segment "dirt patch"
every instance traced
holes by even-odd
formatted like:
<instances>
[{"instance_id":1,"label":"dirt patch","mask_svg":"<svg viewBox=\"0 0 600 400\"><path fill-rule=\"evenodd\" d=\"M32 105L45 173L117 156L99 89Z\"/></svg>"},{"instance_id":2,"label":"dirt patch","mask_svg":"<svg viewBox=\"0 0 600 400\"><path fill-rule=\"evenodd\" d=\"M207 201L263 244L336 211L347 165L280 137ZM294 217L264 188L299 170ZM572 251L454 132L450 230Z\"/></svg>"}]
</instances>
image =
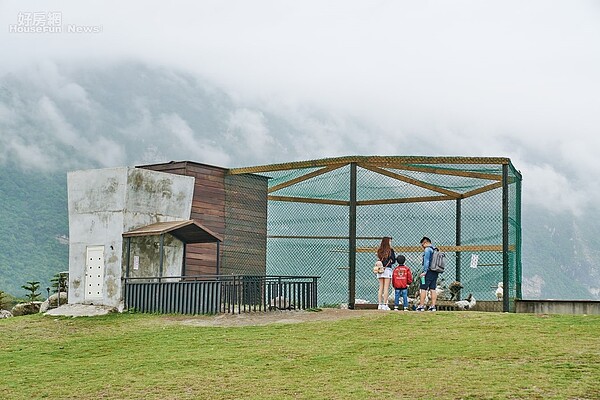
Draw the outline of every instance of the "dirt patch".
<instances>
[{"instance_id":1,"label":"dirt patch","mask_svg":"<svg viewBox=\"0 0 600 400\"><path fill-rule=\"evenodd\" d=\"M352 310L344 309L324 308L319 311L293 310L278 310L262 312L248 312L237 314L224 313L215 315L190 316L186 315L170 315L165 317L165 321L191 326L216 327L228 327L257 326L275 324L291 324L315 321L332 321L351 318L368 317L375 317L382 314L376 310ZM44 315L59 316L94 316L107 314L117 310L107 307L76 304L67 304L55 309L50 310Z\"/></svg>"},{"instance_id":2,"label":"dirt patch","mask_svg":"<svg viewBox=\"0 0 600 400\"><path fill-rule=\"evenodd\" d=\"M282 311L252 312L237 314L220 314L212 316L180 317L169 317L172 321L191 326L214 327L226 327L257 326L275 324L290 324L315 321L331 321L351 318L368 317L374 317L378 315L378 312L373 310L355 310L326 308L319 311L308 311L298 310Z\"/></svg>"}]
</instances>

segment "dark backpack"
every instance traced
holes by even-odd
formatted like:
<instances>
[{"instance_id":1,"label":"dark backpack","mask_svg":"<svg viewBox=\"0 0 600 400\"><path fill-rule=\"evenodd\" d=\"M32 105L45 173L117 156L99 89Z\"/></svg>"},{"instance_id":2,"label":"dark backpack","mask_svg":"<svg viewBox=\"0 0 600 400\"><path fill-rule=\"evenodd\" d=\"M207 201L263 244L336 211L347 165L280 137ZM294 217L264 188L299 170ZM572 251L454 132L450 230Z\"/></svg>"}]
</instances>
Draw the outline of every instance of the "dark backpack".
<instances>
[{"instance_id":1,"label":"dark backpack","mask_svg":"<svg viewBox=\"0 0 600 400\"><path fill-rule=\"evenodd\" d=\"M433 247L433 251L430 262L429 269L434 272L442 273L445 271L446 261L446 257L445 253L440 251L437 248Z\"/></svg>"}]
</instances>

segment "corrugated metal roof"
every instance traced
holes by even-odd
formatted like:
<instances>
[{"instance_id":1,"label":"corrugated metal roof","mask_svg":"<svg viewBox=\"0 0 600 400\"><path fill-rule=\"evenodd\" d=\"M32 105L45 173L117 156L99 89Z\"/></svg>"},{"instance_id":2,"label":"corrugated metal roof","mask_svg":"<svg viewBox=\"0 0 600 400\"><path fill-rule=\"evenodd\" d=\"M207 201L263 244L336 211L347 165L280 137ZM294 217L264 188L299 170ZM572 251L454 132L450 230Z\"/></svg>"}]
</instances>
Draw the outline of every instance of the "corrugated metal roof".
<instances>
[{"instance_id":1,"label":"corrugated metal roof","mask_svg":"<svg viewBox=\"0 0 600 400\"><path fill-rule=\"evenodd\" d=\"M204 243L223 242L222 238L217 234L193 220L184 220L182 221L171 221L154 223L131 230L122 234L123 237L149 236L156 235L160 235L165 233L169 233L185 243Z\"/></svg>"}]
</instances>

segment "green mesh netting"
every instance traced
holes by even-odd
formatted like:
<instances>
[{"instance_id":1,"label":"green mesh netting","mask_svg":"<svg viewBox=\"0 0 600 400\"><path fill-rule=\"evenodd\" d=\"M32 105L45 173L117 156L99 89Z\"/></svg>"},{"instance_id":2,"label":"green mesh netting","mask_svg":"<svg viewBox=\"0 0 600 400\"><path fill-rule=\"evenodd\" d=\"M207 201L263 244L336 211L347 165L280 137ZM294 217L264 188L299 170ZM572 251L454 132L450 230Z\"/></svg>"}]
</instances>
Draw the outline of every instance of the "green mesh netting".
<instances>
[{"instance_id":1,"label":"green mesh netting","mask_svg":"<svg viewBox=\"0 0 600 400\"><path fill-rule=\"evenodd\" d=\"M459 279L464 287L461 292L463 299L470 292L480 301L495 301L498 282L508 282L509 299L521 298L520 176L508 159L497 158L425 157L347 157L233 170L233 173L258 173L269 177L267 256L267 275L319 275L318 303L323 306L352 302L349 276L352 272L350 241L352 167L356 167L356 242L354 298L376 303L378 283L372 271L376 250L382 236L392 236L395 252L406 256L406 263L417 275L421 268L422 250L418 243L423 236L429 236L435 245L446 251L448 266L439 283L444 287Z\"/></svg>"}]
</instances>

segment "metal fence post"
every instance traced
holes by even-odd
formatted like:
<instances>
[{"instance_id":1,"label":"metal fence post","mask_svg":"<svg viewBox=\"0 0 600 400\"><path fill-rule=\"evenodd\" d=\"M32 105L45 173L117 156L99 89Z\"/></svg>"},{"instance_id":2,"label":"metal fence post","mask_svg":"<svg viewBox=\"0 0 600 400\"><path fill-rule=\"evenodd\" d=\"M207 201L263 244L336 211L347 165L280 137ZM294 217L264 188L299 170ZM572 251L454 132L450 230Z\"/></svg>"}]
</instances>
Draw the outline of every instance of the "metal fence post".
<instances>
[{"instance_id":1,"label":"metal fence post","mask_svg":"<svg viewBox=\"0 0 600 400\"><path fill-rule=\"evenodd\" d=\"M460 250L461 240L461 219L462 215L461 204L461 200L460 198L456 200L456 245ZM456 273L455 280L459 282L461 281L461 252L458 250L456 253ZM460 290L458 296L456 300L460 300Z\"/></svg>"},{"instance_id":2,"label":"metal fence post","mask_svg":"<svg viewBox=\"0 0 600 400\"><path fill-rule=\"evenodd\" d=\"M510 312L509 285L510 285L509 278L509 231L508 227L509 223L508 214L509 203L508 188L508 165L503 163L502 168L502 230L503 276L503 312Z\"/></svg>"},{"instance_id":3,"label":"metal fence post","mask_svg":"<svg viewBox=\"0 0 600 400\"><path fill-rule=\"evenodd\" d=\"M348 285L349 289L348 306L349 309L354 309L356 294L355 296L356 276L356 239L357 231L356 226L357 204L357 164L354 162L350 164L350 187L349 222L349 276Z\"/></svg>"}]
</instances>

